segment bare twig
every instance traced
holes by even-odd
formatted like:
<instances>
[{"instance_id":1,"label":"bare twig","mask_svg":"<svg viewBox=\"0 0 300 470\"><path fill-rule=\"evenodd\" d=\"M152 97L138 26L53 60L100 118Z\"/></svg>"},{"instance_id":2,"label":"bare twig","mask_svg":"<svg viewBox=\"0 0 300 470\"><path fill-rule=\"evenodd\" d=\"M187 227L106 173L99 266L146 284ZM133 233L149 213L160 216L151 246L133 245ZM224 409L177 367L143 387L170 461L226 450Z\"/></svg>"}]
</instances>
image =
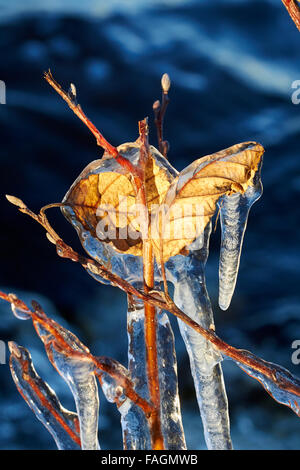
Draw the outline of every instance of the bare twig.
<instances>
[{"instance_id":1,"label":"bare twig","mask_svg":"<svg viewBox=\"0 0 300 470\"><path fill-rule=\"evenodd\" d=\"M109 154L122 166L133 176L136 186L139 191L140 186L141 174L139 168L134 166L128 159L122 156L119 152L116 147L112 146L104 137L84 113L80 105L76 102L74 94L70 94L63 90L59 83L54 79L50 70L47 72L45 72L44 76L46 80L53 88L66 102L70 108L89 129L95 137L98 145L104 149Z\"/></svg>"},{"instance_id":2,"label":"bare twig","mask_svg":"<svg viewBox=\"0 0 300 470\"><path fill-rule=\"evenodd\" d=\"M157 138L160 152L167 158L168 151L169 149L169 145L168 141L163 140L163 124L166 111L168 105L170 100L169 101L168 93L170 88L171 82L169 76L165 73L162 77L161 81L162 91L162 103L158 100L154 102L153 106L154 116L154 121L157 131Z\"/></svg>"}]
</instances>

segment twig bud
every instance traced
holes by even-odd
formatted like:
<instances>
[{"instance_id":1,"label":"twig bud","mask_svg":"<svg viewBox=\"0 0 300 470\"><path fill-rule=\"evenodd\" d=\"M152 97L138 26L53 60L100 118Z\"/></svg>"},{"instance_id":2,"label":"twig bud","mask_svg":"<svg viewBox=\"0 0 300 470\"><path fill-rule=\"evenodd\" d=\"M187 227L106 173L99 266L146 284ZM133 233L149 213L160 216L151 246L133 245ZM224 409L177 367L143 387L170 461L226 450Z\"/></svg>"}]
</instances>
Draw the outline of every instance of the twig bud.
<instances>
[{"instance_id":1,"label":"twig bud","mask_svg":"<svg viewBox=\"0 0 300 470\"><path fill-rule=\"evenodd\" d=\"M160 110L161 104L159 100L156 100L153 104L153 110L154 112L158 112Z\"/></svg>"},{"instance_id":2,"label":"twig bud","mask_svg":"<svg viewBox=\"0 0 300 470\"><path fill-rule=\"evenodd\" d=\"M12 204L20 208L21 209L27 209L27 207L22 200L14 196L10 195L5 195L6 199Z\"/></svg>"},{"instance_id":3,"label":"twig bud","mask_svg":"<svg viewBox=\"0 0 300 470\"><path fill-rule=\"evenodd\" d=\"M166 72L162 77L161 82L162 89L164 94L167 94L169 90L171 85L171 81L169 76Z\"/></svg>"},{"instance_id":4,"label":"twig bud","mask_svg":"<svg viewBox=\"0 0 300 470\"><path fill-rule=\"evenodd\" d=\"M70 88L69 86L68 94L71 100L74 101L76 100L76 94L77 94L75 85L72 83L70 83Z\"/></svg>"}]
</instances>

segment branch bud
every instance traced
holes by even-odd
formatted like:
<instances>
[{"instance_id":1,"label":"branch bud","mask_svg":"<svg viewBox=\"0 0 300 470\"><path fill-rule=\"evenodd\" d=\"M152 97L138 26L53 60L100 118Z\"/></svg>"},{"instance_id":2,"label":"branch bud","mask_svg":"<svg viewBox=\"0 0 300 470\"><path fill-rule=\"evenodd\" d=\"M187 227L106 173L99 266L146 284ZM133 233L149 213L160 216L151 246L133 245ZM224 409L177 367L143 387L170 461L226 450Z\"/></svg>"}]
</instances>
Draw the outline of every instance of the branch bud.
<instances>
[{"instance_id":1,"label":"branch bud","mask_svg":"<svg viewBox=\"0 0 300 470\"><path fill-rule=\"evenodd\" d=\"M161 82L162 89L164 94L167 94L169 90L171 85L171 81L169 76L166 72L162 77Z\"/></svg>"},{"instance_id":2,"label":"branch bud","mask_svg":"<svg viewBox=\"0 0 300 470\"><path fill-rule=\"evenodd\" d=\"M22 200L14 196L10 195L5 195L6 199L12 204L20 208L21 209L27 209L27 207Z\"/></svg>"}]
</instances>

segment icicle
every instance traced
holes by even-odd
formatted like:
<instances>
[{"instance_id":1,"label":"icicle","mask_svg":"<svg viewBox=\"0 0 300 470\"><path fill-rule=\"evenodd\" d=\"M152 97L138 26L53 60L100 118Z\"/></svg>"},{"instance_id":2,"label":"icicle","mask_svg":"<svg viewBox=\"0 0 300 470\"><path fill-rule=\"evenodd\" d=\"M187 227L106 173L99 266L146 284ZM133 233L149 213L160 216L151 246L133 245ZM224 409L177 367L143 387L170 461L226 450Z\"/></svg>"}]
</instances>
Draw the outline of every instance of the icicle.
<instances>
[{"instance_id":1,"label":"icicle","mask_svg":"<svg viewBox=\"0 0 300 470\"><path fill-rule=\"evenodd\" d=\"M175 348L174 336L167 313L163 312L157 314L157 333L158 359L159 377L161 401L161 419L164 442L166 449L171 450L186 450L186 445L182 421L178 387L177 368L177 364Z\"/></svg>"},{"instance_id":2,"label":"icicle","mask_svg":"<svg viewBox=\"0 0 300 470\"><path fill-rule=\"evenodd\" d=\"M144 331L144 312L143 303L139 300L128 297L127 325L128 339L128 367L132 379L135 385L135 389L144 399L149 399L147 383L146 366L145 368L146 361ZM123 413L122 426L124 447L129 450L147 450L151 449L151 439L147 420L142 410L136 404L127 404L123 408Z\"/></svg>"},{"instance_id":3,"label":"icicle","mask_svg":"<svg viewBox=\"0 0 300 470\"><path fill-rule=\"evenodd\" d=\"M38 323L34 322L38 333L45 346L49 359L66 382L71 390L74 398L80 425L80 431L81 445L83 450L94 450L99 449L98 438L97 439L98 427L99 401L97 383L94 374L95 367L92 361L88 358L72 356L72 354L55 347L55 336L52 341L48 330L41 327ZM50 320L52 326L55 326L58 332L75 352L88 352L88 349L80 342L76 336L56 323Z\"/></svg>"},{"instance_id":4,"label":"icicle","mask_svg":"<svg viewBox=\"0 0 300 470\"><path fill-rule=\"evenodd\" d=\"M38 375L33 365L30 354L27 349L20 346L13 342L9 342L8 345L11 353L10 360L10 368L13 379L20 393L37 417L51 434L59 450L80 450L79 424L77 414L67 410L62 406L54 392Z\"/></svg>"},{"instance_id":5,"label":"icicle","mask_svg":"<svg viewBox=\"0 0 300 470\"><path fill-rule=\"evenodd\" d=\"M262 193L262 184L260 178L260 167L254 177L253 186L249 186L244 194L236 193L230 196L224 196L219 203L220 209L221 235L221 242L219 268L219 305L222 310L227 310L230 304L235 288L238 272L242 245L248 217L251 206L259 199Z\"/></svg>"},{"instance_id":6,"label":"icicle","mask_svg":"<svg viewBox=\"0 0 300 470\"><path fill-rule=\"evenodd\" d=\"M219 450L232 448L229 423L228 404L220 362L223 358L211 344L179 319L179 328L188 351L197 398L202 420L207 448ZM188 257L180 256L175 257L167 263L168 275L174 286L174 300L177 306L205 328L214 328L213 316L210 303L205 284L204 269L208 254L208 242L211 230L211 223L205 229L201 247L194 246Z\"/></svg>"}]
</instances>

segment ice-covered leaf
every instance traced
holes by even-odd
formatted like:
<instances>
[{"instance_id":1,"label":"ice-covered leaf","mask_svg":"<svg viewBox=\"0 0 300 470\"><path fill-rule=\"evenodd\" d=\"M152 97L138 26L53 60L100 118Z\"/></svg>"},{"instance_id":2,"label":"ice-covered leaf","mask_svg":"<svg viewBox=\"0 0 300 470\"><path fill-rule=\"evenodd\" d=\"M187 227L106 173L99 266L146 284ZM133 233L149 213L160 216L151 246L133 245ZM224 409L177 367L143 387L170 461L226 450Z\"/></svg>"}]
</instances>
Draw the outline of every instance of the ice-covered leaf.
<instances>
[{"instance_id":1,"label":"ice-covered leaf","mask_svg":"<svg viewBox=\"0 0 300 470\"><path fill-rule=\"evenodd\" d=\"M105 156L100 160L94 161L86 167L68 191L63 202L70 207L75 214L76 220L81 224L81 229L76 228L80 236L84 230L93 237L98 237L101 241L110 243L118 252L140 256L142 252L141 229L138 211L136 207L139 202L135 190L131 175L111 157ZM147 161L145 176L145 183L149 213L161 203L174 177L177 173L168 162L154 147L150 147L151 158ZM133 143L126 143L118 147L118 151L132 163L138 165L140 154L140 145L138 141ZM65 207L62 212L72 222L69 208Z\"/></svg>"},{"instance_id":2,"label":"ice-covered leaf","mask_svg":"<svg viewBox=\"0 0 300 470\"><path fill-rule=\"evenodd\" d=\"M196 160L182 171L173 182L167 192L163 202L165 206L163 217L158 213L156 225L158 236L153 237L153 241L157 258L166 261L171 257L178 254L201 234L215 213L218 200L225 195L229 196L236 193L244 194L249 186L253 185L253 179L262 157L264 150L260 144L253 142L245 142Z\"/></svg>"}]
</instances>

